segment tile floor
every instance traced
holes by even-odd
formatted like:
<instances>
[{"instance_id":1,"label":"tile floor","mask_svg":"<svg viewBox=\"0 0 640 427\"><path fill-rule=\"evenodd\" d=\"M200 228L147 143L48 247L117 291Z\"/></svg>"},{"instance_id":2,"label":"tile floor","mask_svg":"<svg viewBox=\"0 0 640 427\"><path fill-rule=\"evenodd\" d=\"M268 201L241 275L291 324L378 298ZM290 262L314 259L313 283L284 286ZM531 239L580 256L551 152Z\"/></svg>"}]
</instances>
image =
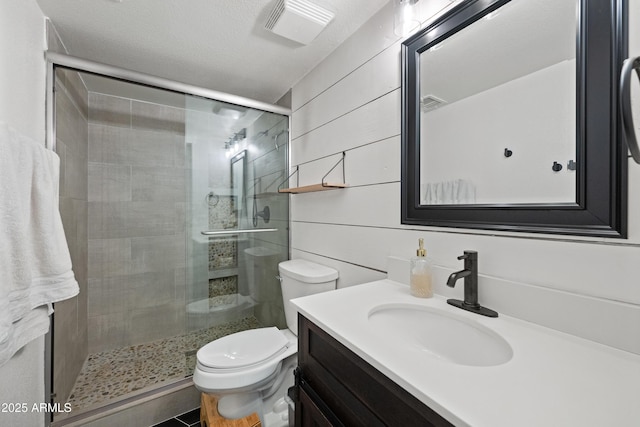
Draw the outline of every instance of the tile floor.
<instances>
[{"instance_id":1,"label":"tile floor","mask_svg":"<svg viewBox=\"0 0 640 427\"><path fill-rule=\"evenodd\" d=\"M257 319L252 316L215 327L139 345L117 349L89 355L77 379L68 401L74 410L103 403L139 390L146 389L162 382L191 376L195 367L195 354L198 348L209 342L226 335L240 331L259 327Z\"/></svg>"},{"instance_id":2,"label":"tile floor","mask_svg":"<svg viewBox=\"0 0 640 427\"><path fill-rule=\"evenodd\" d=\"M192 427L200 427L200 407L191 411L160 423L151 427L183 427L187 426Z\"/></svg>"}]
</instances>

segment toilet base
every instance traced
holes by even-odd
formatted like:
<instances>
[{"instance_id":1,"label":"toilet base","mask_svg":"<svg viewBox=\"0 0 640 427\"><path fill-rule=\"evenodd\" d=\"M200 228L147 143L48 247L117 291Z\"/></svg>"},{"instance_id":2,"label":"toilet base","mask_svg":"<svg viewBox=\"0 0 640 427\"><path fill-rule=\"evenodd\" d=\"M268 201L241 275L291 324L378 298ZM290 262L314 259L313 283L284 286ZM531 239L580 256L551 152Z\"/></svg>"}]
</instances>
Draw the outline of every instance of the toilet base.
<instances>
[{"instance_id":1,"label":"toilet base","mask_svg":"<svg viewBox=\"0 0 640 427\"><path fill-rule=\"evenodd\" d=\"M209 395L205 393L201 393L201 413L200 420L203 427L262 427L258 413L253 413L243 418L235 419L228 419L221 416L218 412L218 400L216 396Z\"/></svg>"}]
</instances>

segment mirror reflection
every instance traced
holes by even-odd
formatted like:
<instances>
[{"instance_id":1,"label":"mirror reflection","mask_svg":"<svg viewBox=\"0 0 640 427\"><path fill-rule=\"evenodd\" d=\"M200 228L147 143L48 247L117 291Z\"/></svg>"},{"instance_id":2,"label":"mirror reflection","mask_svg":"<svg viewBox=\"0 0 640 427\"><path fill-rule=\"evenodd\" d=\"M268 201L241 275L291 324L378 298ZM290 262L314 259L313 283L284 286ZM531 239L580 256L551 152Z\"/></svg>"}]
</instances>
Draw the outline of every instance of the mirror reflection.
<instances>
[{"instance_id":1,"label":"mirror reflection","mask_svg":"<svg viewBox=\"0 0 640 427\"><path fill-rule=\"evenodd\" d=\"M245 208L246 189L245 176L246 150L244 150L231 158L230 162L231 168L231 190L236 206L235 208L239 215L246 215Z\"/></svg>"},{"instance_id":2,"label":"mirror reflection","mask_svg":"<svg viewBox=\"0 0 640 427\"><path fill-rule=\"evenodd\" d=\"M526 203L572 203L576 201L576 38L578 22L578 0L531 0L510 2L495 11L420 53L419 65L420 75L420 205Z\"/></svg>"}]
</instances>

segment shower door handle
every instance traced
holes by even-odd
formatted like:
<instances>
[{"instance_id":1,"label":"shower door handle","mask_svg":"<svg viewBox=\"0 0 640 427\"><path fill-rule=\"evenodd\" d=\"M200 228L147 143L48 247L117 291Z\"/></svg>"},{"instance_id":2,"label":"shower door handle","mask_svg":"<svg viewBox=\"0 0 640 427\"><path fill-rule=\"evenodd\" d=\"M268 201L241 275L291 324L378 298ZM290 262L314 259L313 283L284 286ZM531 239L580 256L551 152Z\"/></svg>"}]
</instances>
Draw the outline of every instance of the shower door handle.
<instances>
[{"instance_id":1,"label":"shower door handle","mask_svg":"<svg viewBox=\"0 0 640 427\"><path fill-rule=\"evenodd\" d=\"M620 80L620 87L621 113L623 132L630 152L635 162L640 164L640 150L636 136L633 119L631 97L631 77L634 70L640 80L640 57L633 57L625 60L622 68Z\"/></svg>"},{"instance_id":2,"label":"shower door handle","mask_svg":"<svg viewBox=\"0 0 640 427\"><path fill-rule=\"evenodd\" d=\"M201 231L201 234L207 236L218 236L227 235L246 234L251 233L270 232L279 231L275 228L264 228L262 229L251 229L229 230L215 230Z\"/></svg>"}]
</instances>

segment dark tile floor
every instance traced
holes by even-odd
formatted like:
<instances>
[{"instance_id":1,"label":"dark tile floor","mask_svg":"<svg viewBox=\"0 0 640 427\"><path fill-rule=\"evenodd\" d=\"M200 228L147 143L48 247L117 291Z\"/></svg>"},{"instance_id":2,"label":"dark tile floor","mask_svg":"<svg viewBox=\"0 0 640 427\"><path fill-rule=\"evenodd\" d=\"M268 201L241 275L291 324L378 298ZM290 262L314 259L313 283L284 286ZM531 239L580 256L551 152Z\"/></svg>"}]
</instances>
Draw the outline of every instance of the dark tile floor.
<instances>
[{"instance_id":1,"label":"dark tile floor","mask_svg":"<svg viewBox=\"0 0 640 427\"><path fill-rule=\"evenodd\" d=\"M155 425L151 427L183 427L187 426L192 427L200 427L200 407L189 412L183 414L176 417Z\"/></svg>"}]
</instances>

